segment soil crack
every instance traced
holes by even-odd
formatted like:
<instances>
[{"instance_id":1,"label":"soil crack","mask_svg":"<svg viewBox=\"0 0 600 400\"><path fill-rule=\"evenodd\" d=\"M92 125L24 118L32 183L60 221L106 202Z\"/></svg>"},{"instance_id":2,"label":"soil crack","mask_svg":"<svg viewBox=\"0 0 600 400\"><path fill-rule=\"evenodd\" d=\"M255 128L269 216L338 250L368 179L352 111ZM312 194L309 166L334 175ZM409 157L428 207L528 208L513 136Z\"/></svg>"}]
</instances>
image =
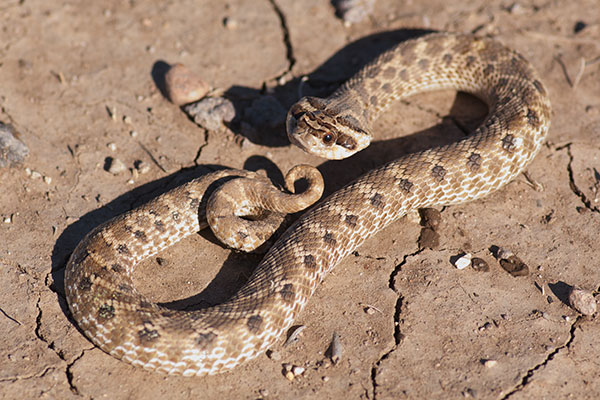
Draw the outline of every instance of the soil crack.
<instances>
[{"instance_id":1,"label":"soil crack","mask_svg":"<svg viewBox=\"0 0 600 400\"><path fill-rule=\"evenodd\" d=\"M376 394L377 382L376 383L377 373L382 362L386 360L400 345L404 337L400 330L400 317L404 300L404 296L398 293L394 283L395 278L407 262L409 258L413 257L421 253L424 249L419 249L414 252L405 255L402 260L394 269L390 275L389 284L389 288L393 290L398 295L395 307L394 316L394 344L391 348L384 352L380 358L374 363L371 369L371 380L372 394L371 399L375 400L377 396Z\"/></svg>"},{"instance_id":2,"label":"soil crack","mask_svg":"<svg viewBox=\"0 0 600 400\"><path fill-rule=\"evenodd\" d=\"M580 198L585 207L591 211L596 212L600 212L600 210L598 207L594 206L592 200L588 198L582 190L578 188L575 182L574 173L572 164L574 160L574 156L571 152L571 143L569 143L556 150L561 150L566 147L569 159L569 163L567 165L567 169L569 177L569 185L574 194ZM600 177L596 176L597 182L600 178ZM594 170L595 174L599 173L595 170Z\"/></svg>"},{"instance_id":3,"label":"soil crack","mask_svg":"<svg viewBox=\"0 0 600 400\"><path fill-rule=\"evenodd\" d=\"M294 54L294 50L291 41L290 32L287 24L287 20L285 14L275 0L267 0L270 4L275 12L279 20L283 36L283 40L286 50L286 57L288 64L287 68L280 74L273 79L278 80L291 72L292 69L296 63L296 59Z\"/></svg>"},{"instance_id":4,"label":"soil crack","mask_svg":"<svg viewBox=\"0 0 600 400\"><path fill-rule=\"evenodd\" d=\"M522 390L530 381L536 371L544 367L562 350L566 348L568 349L573 341L575 337L575 331L577 328L582 317L580 315L574 322L571 326L568 340L563 345L556 348L546 356L546 358L540 363L529 369L523 377L520 383L500 399L505 400L509 399L512 395Z\"/></svg>"}]
</instances>

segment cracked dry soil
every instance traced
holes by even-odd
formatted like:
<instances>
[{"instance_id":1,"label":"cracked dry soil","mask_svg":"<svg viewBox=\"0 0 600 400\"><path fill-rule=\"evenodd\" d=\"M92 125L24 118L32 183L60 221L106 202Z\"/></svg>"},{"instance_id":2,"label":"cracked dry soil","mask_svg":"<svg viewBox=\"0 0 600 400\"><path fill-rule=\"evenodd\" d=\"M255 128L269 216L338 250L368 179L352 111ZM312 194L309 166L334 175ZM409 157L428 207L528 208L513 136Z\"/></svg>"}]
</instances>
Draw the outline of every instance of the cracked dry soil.
<instances>
[{"instance_id":1,"label":"cracked dry soil","mask_svg":"<svg viewBox=\"0 0 600 400\"><path fill-rule=\"evenodd\" d=\"M258 0L153 2L4 0L0 2L0 120L14 125L31 152L24 165L1 170L0 217L0 271L3 288L0 294L0 398L173 398L364 398L368 399L433 398L524 399L598 398L600 394L600 323L597 315L583 318L564 303L567 284L599 292L600 285L599 218L600 153L600 7L596 1L377 1L372 14L364 22L344 27L328 0ZM63 297L63 268L76 243L94 226L218 165L265 170L277 181L294 164L307 163L320 167L329 193L374 166L401 154L458 139L484 117L486 108L468 95L445 92L419 95L395 106L374 128L378 139L369 149L350 160L330 163L307 155L288 145L282 125L263 131L249 128L243 111L258 97L271 94L287 109L301 94L325 95L381 50L413 34L415 29L463 31L492 36L520 51L534 64L551 93L553 120L548 142L527 171L542 191L522 176L487 199L441 210L440 243L434 250L418 248L419 226L406 217L371 239L328 276L296 323L306 326L297 342L273 347L280 359L263 355L225 375L192 379L147 373L109 357L85 339L71 320ZM137 286L154 300L182 308L224 301L245 281L261 256L236 254L215 244L211 235L203 232L143 264L136 273ZM234 101L240 118L235 124L217 131L203 131L164 98L155 82L161 64L183 62ZM529 276L515 278L503 270L489 252L492 245L508 248L529 265ZM490 271L456 270L449 259L462 251L486 260ZM323 362L333 331L340 336L344 354L335 366ZM115 176L103 170L106 157L120 158L127 168ZM282 374L283 362L307 368L304 373L290 382ZM133 173L140 160L151 167L146 174Z\"/></svg>"}]
</instances>

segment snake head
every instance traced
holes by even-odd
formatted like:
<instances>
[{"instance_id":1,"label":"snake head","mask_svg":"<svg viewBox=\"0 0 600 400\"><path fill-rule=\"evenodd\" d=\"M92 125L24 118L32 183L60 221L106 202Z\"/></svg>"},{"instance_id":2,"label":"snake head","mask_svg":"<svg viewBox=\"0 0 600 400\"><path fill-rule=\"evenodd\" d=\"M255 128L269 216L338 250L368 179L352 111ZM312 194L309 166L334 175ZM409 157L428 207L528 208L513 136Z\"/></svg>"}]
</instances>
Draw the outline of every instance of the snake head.
<instances>
[{"instance_id":1,"label":"snake head","mask_svg":"<svg viewBox=\"0 0 600 400\"><path fill-rule=\"evenodd\" d=\"M288 136L291 142L305 151L311 154L330 159L341 159L346 158L367 147L371 140L371 135L361 128L360 122L352 116L347 108L336 110L329 109L325 100L313 97L304 97L291 107L288 113L286 123Z\"/></svg>"}]
</instances>

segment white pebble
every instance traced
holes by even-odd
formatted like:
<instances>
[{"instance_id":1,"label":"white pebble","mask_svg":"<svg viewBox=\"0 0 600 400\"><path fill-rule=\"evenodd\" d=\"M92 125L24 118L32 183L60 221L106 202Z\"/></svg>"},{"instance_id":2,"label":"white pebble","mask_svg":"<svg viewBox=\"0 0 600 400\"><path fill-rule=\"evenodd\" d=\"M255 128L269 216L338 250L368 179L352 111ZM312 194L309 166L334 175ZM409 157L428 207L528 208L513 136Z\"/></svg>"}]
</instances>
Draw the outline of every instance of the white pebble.
<instances>
[{"instance_id":1,"label":"white pebble","mask_svg":"<svg viewBox=\"0 0 600 400\"><path fill-rule=\"evenodd\" d=\"M114 175L117 175L126 170L127 168L123 162L120 159L116 158L112 158L109 160L109 164L107 170L107 171Z\"/></svg>"},{"instance_id":2,"label":"white pebble","mask_svg":"<svg viewBox=\"0 0 600 400\"><path fill-rule=\"evenodd\" d=\"M461 257L457 259L454 263L455 267L460 270L464 269L471 265L472 256L470 253L466 253Z\"/></svg>"},{"instance_id":3,"label":"white pebble","mask_svg":"<svg viewBox=\"0 0 600 400\"><path fill-rule=\"evenodd\" d=\"M495 360L486 360L484 363L485 367L488 368L492 368L494 367L499 363Z\"/></svg>"},{"instance_id":4,"label":"white pebble","mask_svg":"<svg viewBox=\"0 0 600 400\"><path fill-rule=\"evenodd\" d=\"M300 366L296 366L292 367L292 370L291 370L294 375L294 376L298 376L303 374L305 372L305 368Z\"/></svg>"}]
</instances>

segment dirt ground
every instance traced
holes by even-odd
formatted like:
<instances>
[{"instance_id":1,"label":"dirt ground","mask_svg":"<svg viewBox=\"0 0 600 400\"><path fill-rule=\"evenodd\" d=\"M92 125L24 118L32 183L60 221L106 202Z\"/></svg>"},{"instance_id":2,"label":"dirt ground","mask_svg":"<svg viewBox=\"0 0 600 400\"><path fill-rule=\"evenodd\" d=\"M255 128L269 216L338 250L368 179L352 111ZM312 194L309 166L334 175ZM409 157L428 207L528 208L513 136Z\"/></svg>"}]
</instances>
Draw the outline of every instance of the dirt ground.
<instances>
[{"instance_id":1,"label":"dirt ground","mask_svg":"<svg viewBox=\"0 0 600 400\"><path fill-rule=\"evenodd\" d=\"M0 121L12 124L31 152L23 164L0 170L0 218L0 398L171 399L204 398L263 399L375 399L422 398L535 399L594 398L600 397L600 316L581 316L566 304L566 292L571 285L598 292L600 285L600 252L597 248L600 229L600 4L595 0L451 1L379 0L364 21L345 25L327 0L134 1L0 0ZM333 162L310 156L288 144L280 119L265 124L256 114L256 101L272 95L286 109L302 95L326 95L380 51L425 29L471 32L491 36L519 51L535 65L551 94L553 110L549 139L527 172L487 199L442 209L441 243L432 250L418 247L419 224L406 217L379 233L343 262L327 277L296 322L306 327L295 344L273 346L276 356L263 355L224 375L201 378L172 377L140 370L109 356L93 346L74 325L65 304L63 281L64 266L77 243L95 226L207 170L209 165L265 170L276 180L294 165L307 162L322 170L329 193L375 166L402 154L456 140L485 117L485 106L467 95L445 92L419 95L396 105L374 127L378 139L368 150L347 161ZM137 287L154 300L180 307L224 301L243 284L261 256L231 253L207 234L196 235L140 266L136 274ZM166 64L182 62L233 101L238 115L230 127L206 132L165 98L159 86ZM490 252L494 245L509 249L529 266L528 276L514 277L504 270ZM490 271L458 270L450 260L463 251L486 260ZM344 347L340 362L330 366L325 354L335 331ZM107 157L119 158L127 168L115 176L105 169ZM291 382L283 374L284 362L307 368ZM134 167L141 162L151 168L141 173Z\"/></svg>"}]
</instances>

